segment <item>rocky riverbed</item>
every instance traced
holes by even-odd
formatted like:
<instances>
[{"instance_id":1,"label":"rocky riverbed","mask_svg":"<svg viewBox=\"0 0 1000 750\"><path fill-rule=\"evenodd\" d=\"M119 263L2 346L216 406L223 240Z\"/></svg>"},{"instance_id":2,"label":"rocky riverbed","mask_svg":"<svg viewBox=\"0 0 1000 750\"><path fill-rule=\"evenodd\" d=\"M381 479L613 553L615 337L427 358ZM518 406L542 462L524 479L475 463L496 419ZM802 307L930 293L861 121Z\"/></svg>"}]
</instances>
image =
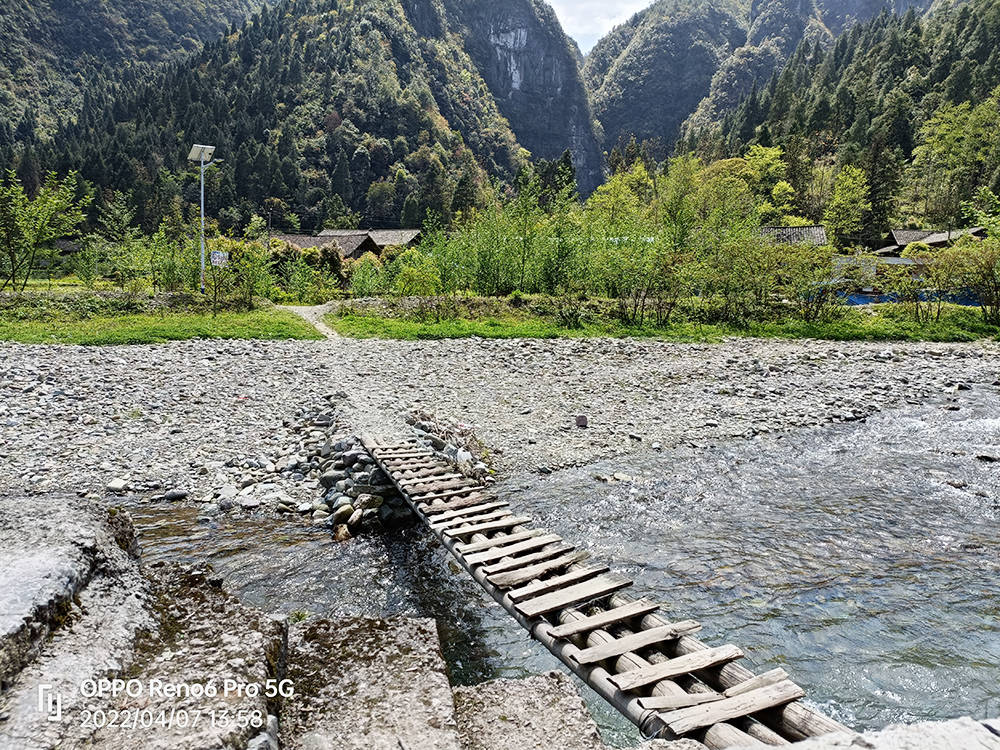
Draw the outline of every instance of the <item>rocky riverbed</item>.
<instances>
[{"instance_id":1,"label":"rocky riverbed","mask_svg":"<svg viewBox=\"0 0 1000 750\"><path fill-rule=\"evenodd\" d=\"M500 473L543 472L626 453L864 418L875 412L998 381L998 344L894 345L735 340L719 345L687 345L628 340L387 342L342 340L318 342L184 342L160 346L93 348L3 345L0 349L0 459L7 468L0 477L0 491L106 493L197 498L243 479L243 461L255 456L286 468L302 438L296 416L325 403L333 403L346 430L394 436L408 433L404 417L415 409L472 426ZM297 502L315 501L315 487L305 475L277 487Z\"/></svg>"},{"instance_id":2,"label":"rocky riverbed","mask_svg":"<svg viewBox=\"0 0 1000 750\"><path fill-rule=\"evenodd\" d=\"M346 538L393 519L398 504L353 437L362 433L395 438L424 432L479 477L491 471L510 486L527 486L565 468L601 461L607 476L628 483L627 466L646 458L703 451L747 437L867 419L878 412L930 403L961 413L967 395L1000 385L999 345L892 345L736 340L713 346L637 341L514 341L388 342L340 340L316 342L185 342L159 346L103 349L0 345L0 494L45 500L8 503L5 518L25 529L70 527L65 510L185 502L201 517L236 514L255 524L262 513L298 524L329 526L334 538ZM125 647L154 618L153 595L177 590L176 577L163 584L134 581L141 596L124 599L135 616L115 619L107 651ZM115 578L135 577L127 548L106 556L111 563L90 562L94 545L67 546L70 563L78 557L103 577L62 584L111 598ZM11 674L33 659L46 627L69 627L66 644L87 637L87 620L64 620L57 590L57 611L39 616L32 647L13 647L8 655ZM227 610L261 636L261 655L274 635L257 616L220 599L219 628ZM974 456L983 465L1000 461L997 450ZM247 704L265 715L274 707ZM183 611L184 582L176 595Z\"/></svg>"}]
</instances>

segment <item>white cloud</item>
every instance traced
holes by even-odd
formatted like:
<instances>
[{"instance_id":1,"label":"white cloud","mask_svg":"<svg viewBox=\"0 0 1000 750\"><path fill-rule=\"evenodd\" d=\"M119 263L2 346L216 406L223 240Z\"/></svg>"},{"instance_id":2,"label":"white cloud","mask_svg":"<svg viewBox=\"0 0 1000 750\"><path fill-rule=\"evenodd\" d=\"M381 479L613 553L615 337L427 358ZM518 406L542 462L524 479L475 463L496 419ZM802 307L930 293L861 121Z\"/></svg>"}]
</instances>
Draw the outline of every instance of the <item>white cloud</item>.
<instances>
[{"instance_id":1,"label":"white cloud","mask_svg":"<svg viewBox=\"0 0 1000 750\"><path fill-rule=\"evenodd\" d=\"M596 42L616 25L628 20L634 14L651 4L651 0L549 0L567 33L577 41L585 52L589 51Z\"/></svg>"}]
</instances>

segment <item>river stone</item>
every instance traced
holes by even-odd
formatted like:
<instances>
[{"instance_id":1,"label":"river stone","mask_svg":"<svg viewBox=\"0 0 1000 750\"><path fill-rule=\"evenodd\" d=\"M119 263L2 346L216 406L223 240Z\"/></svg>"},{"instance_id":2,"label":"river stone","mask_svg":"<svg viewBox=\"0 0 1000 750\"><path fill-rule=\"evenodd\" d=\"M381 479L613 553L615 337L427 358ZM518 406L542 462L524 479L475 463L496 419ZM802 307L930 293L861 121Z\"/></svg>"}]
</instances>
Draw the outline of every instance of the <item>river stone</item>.
<instances>
[{"instance_id":1,"label":"river stone","mask_svg":"<svg viewBox=\"0 0 1000 750\"><path fill-rule=\"evenodd\" d=\"M324 488L329 489L335 486L337 483L346 478L345 472L334 470L324 473L320 478L320 483Z\"/></svg>"},{"instance_id":2,"label":"river stone","mask_svg":"<svg viewBox=\"0 0 1000 750\"><path fill-rule=\"evenodd\" d=\"M227 484L218 491L218 497L222 500L232 500L238 495L239 491L235 485Z\"/></svg>"},{"instance_id":3,"label":"river stone","mask_svg":"<svg viewBox=\"0 0 1000 750\"><path fill-rule=\"evenodd\" d=\"M345 523L355 514L355 508L349 504L347 505L343 505L336 509L332 515L332 523L336 525Z\"/></svg>"},{"instance_id":4,"label":"river stone","mask_svg":"<svg viewBox=\"0 0 1000 750\"><path fill-rule=\"evenodd\" d=\"M342 542L349 541L352 537L349 528L345 525L337 525L333 531L333 537L335 541Z\"/></svg>"},{"instance_id":5,"label":"river stone","mask_svg":"<svg viewBox=\"0 0 1000 750\"><path fill-rule=\"evenodd\" d=\"M180 501L185 499L189 496L189 492L187 490L179 489L173 489L166 492L164 496L164 500L173 502L176 501Z\"/></svg>"},{"instance_id":6,"label":"river stone","mask_svg":"<svg viewBox=\"0 0 1000 750\"><path fill-rule=\"evenodd\" d=\"M248 510L252 510L257 508L261 506L262 502L260 499L252 496L249 496L244 498L239 501L239 505L243 508Z\"/></svg>"},{"instance_id":7,"label":"river stone","mask_svg":"<svg viewBox=\"0 0 1000 750\"><path fill-rule=\"evenodd\" d=\"M351 529L357 529L363 524L365 510L357 509L347 521L347 526Z\"/></svg>"},{"instance_id":8,"label":"river stone","mask_svg":"<svg viewBox=\"0 0 1000 750\"><path fill-rule=\"evenodd\" d=\"M366 494L360 494L357 498L355 505L357 508L365 510L372 509L376 509L382 506L384 502L384 498L380 495Z\"/></svg>"},{"instance_id":9,"label":"river stone","mask_svg":"<svg viewBox=\"0 0 1000 750\"><path fill-rule=\"evenodd\" d=\"M117 493L123 493L127 488L128 484L126 480L122 478L114 478L106 485L106 489L110 492Z\"/></svg>"},{"instance_id":10,"label":"river stone","mask_svg":"<svg viewBox=\"0 0 1000 750\"><path fill-rule=\"evenodd\" d=\"M314 522L319 523L325 522L332 515L326 511L322 510L317 510L312 513L312 518Z\"/></svg>"}]
</instances>

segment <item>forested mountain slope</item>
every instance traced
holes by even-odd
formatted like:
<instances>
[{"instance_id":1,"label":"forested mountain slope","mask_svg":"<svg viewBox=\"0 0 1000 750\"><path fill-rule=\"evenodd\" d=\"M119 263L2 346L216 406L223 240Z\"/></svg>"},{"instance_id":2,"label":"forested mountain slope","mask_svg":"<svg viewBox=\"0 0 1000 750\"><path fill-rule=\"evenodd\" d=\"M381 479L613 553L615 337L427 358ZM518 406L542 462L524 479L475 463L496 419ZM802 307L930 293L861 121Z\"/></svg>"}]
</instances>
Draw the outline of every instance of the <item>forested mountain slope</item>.
<instances>
[{"instance_id":1,"label":"forested mountain slope","mask_svg":"<svg viewBox=\"0 0 1000 750\"><path fill-rule=\"evenodd\" d=\"M691 119L689 126L696 129L716 122L735 107L743 97L749 95L755 85L763 85L801 43L828 45L846 29L858 22L867 20L885 12L901 14L912 8L920 12L926 11L932 6L933 0L751 0L749 28L746 41L721 67L713 79L710 92Z\"/></svg>"},{"instance_id":2,"label":"forested mountain slope","mask_svg":"<svg viewBox=\"0 0 1000 750\"><path fill-rule=\"evenodd\" d=\"M212 213L218 212L224 224L238 225L269 207L306 231L359 212L371 224L419 223L429 209L445 218L482 200L492 176L510 183L526 159L522 149L439 0L287 0L251 20L245 27L183 62L171 64L135 91L109 93L48 146L40 147L39 166L64 171L74 167L97 186L133 192L143 222L152 227L182 198L191 201L194 184L183 160L193 142L215 143L226 162L213 177L209 192Z\"/></svg>"},{"instance_id":3,"label":"forested mountain slope","mask_svg":"<svg viewBox=\"0 0 1000 750\"><path fill-rule=\"evenodd\" d=\"M876 207L895 193L901 201L901 219L907 219L907 208L941 226L961 219L961 202L972 199L976 188L984 186L1000 192L1000 106L1000 0L974 0L943 8L923 19L913 11L902 16L885 14L852 28L827 49L802 45L771 83L743 100L718 131L704 131L688 143L707 155L740 154L752 143L782 146L793 164L809 164L824 160L839 164L857 164L866 170ZM891 206L881 213L892 216Z\"/></svg>"},{"instance_id":4,"label":"forested mountain slope","mask_svg":"<svg viewBox=\"0 0 1000 750\"><path fill-rule=\"evenodd\" d=\"M7 122L10 128L27 137L35 126L48 133L61 121L72 119L81 105L81 91L90 81L103 76L117 77L122 68L145 63L157 63L198 49L204 41L215 38L235 22L242 22L265 0L67 0L4 0L0 5L0 123Z\"/></svg>"},{"instance_id":5,"label":"forested mountain slope","mask_svg":"<svg viewBox=\"0 0 1000 750\"><path fill-rule=\"evenodd\" d=\"M587 57L584 66L584 77L592 98L595 112L604 129L606 146L614 145L621 137L635 136L641 140L661 139L667 147L676 139L681 125L708 93L713 77L720 66L746 38L744 0L660 0L605 36Z\"/></svg>"},{"instance_id":6,"label":"forested mountain slope","mask_svg":"<svg viewBox=\"0 0 1000 750\"><path fill-rule=\"evenodd\" d=\"M911 7L922 12L932 7L933 0L685 0L659 0L605 37L585 60L584 76L597 116L604 128L606 148L634 135L640 140L660 138L668 148L680 133L703 129L719 121L757 86L764 86L802 42L827 46L847 28L885 12L903 13Z\"/></svg>"}]
</instances>

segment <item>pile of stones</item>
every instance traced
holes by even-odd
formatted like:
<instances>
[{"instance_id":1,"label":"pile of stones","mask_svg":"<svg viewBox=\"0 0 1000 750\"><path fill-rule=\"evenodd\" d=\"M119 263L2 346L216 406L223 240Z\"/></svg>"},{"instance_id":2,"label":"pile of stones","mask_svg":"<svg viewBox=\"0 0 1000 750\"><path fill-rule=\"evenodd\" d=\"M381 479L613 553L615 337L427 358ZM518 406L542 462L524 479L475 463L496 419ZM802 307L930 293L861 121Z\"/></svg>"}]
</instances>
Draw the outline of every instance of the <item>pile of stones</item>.
<instances>
[{"instance_id":1,"label":"pile of stones","mask_svg":"<svg viewBox=\"0 0 1000 750\"><path fill-rule=\"evenodd\" d=\"M475 435L472 427L459 422L442 419L422 410L412 410L405 419L419 439L425 446L442 454L453 462L458 470L466 476L480 481L488 485L495 482L485 447Z\"/></svg>"},{"instance_id":2,"label":"pile of stones","mask_svg":"<svg viewBox=\"0 0 1000 750\"><path fill-rule=\"evenodd\" d=\"M311 504L295 504L285 501L279 502L278 512L310 514L313 522L334 528L336 539L346 539L372 525L393 526L404 523L413 518L409 508L383 471L378 468L357 437L343 437L335 441L329 440L315 447L308 457L311 465L315 464L322 496Z\"/></svg>"},{"instance_id":3,"label":"pile of stones","mask_svg":"<svg viewBox=\"0 0 1000 750\"><path fill-rule=\"evenodd\" d=\"M342 394L331 394L325 407L300 411L283 425L291 432L291 439L278 456L237 456L215 467L217 474L216 488L202 498L205 515L240 508L247 511L270 511L307 518L314 524L330 527L338 540L346 541L369 527L401 525L412 518L410 510L389 479L375 464L358 437L345 434L348 426L337 418L336 404Z\"/></svg>"}]
</instances>

